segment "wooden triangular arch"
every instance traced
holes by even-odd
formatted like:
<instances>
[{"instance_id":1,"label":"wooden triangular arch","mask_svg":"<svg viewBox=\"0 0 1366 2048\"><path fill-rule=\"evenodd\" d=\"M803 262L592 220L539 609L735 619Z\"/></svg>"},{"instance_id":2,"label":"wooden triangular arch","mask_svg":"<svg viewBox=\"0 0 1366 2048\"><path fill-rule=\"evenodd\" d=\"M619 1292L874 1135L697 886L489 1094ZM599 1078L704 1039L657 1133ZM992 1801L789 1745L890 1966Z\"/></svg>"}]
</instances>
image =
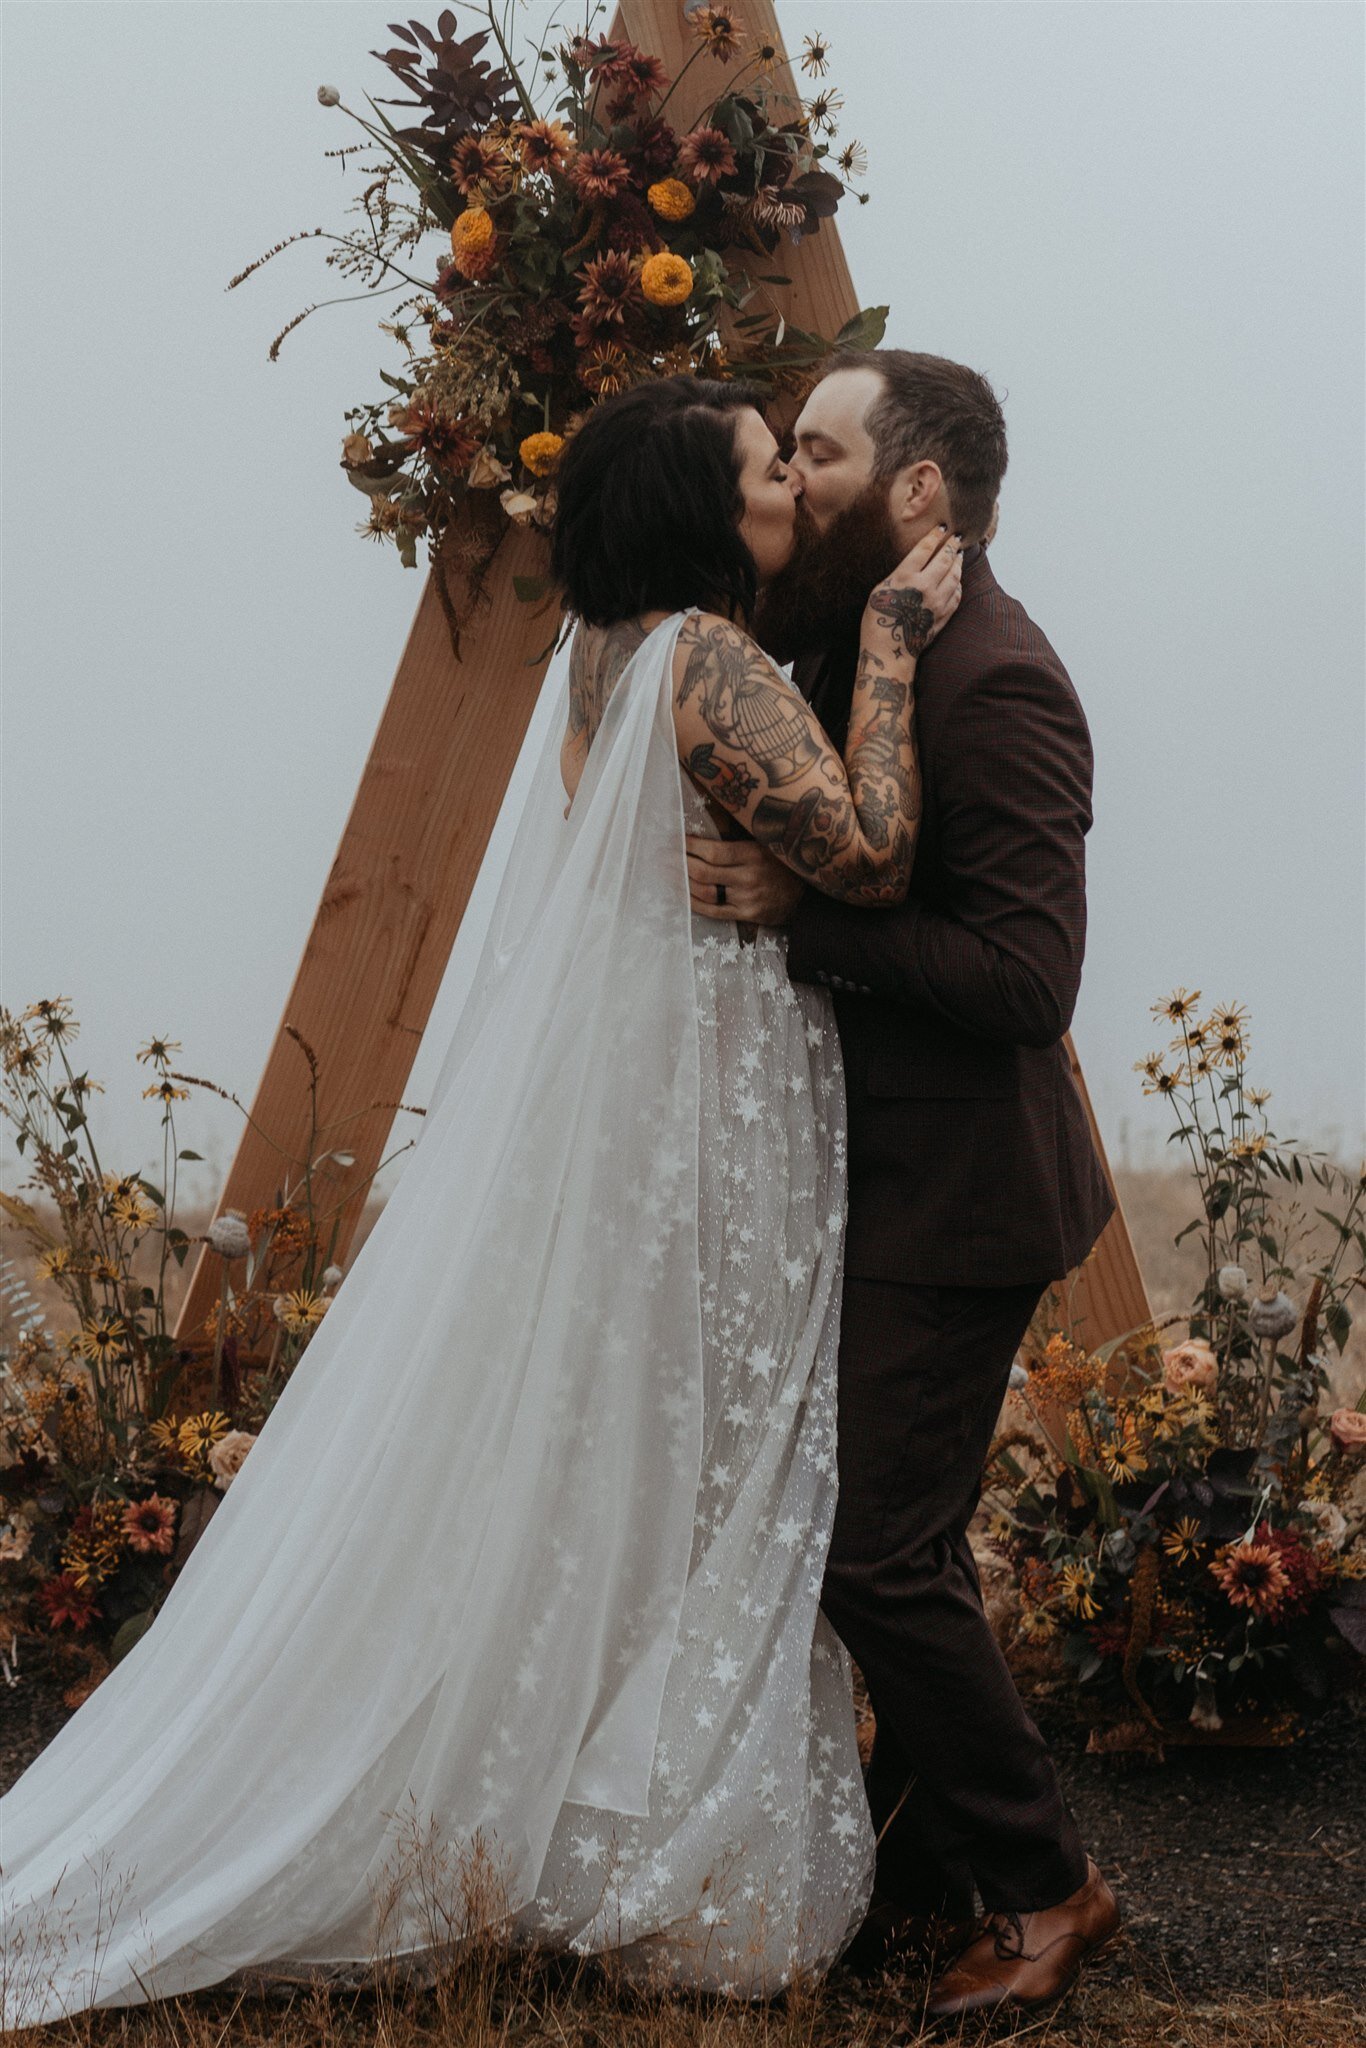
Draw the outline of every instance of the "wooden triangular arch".
<instances>
[{"instance_id":1,"label":"wooden triangular arch","mask_svg":"<svg viewBox=\"0 0 1366 2048\"><path fill-rule=\"evenodd\" d=\"M515 530L501 547L488 580L489 601L464 630L457 663L433 584L428 578L236 1155L217 1206L246 1214L272 1201L285 1156L302 1164L308 1152L311 1113L307 1069L287 1027L299 1032L319 1058L319 1122L345 1124L338 1138L354 1163L327 1180L329 1203L342 1202L336 1258L343 1261L393 1122L393 1108L403 1093L539 689L548 618L515 597L514 577L538 574L544 565L539 538ZM1071 1308L1091 1346L1143 1324L1151 1313L1125 1222L1119 1209L1073 1287ZM859 309L848 266L832 222L784 257L792 285L769 288L774 303L797 326L831 335ZM654 53L675 77L696 46L679 0L621 0L613 31ZM184 1341L201 1332L218 1296L219 1260L205 1248L199 1256L178 1316L176 1336ZM670 105L681 122L694 117L725 84L721 68L705 55L693 64ZM772 0L741 0L748 29L782 47ZM1089 1100L1074 1053L1073 1072L1090 1116ZM796 98L792 73L782 64L777 73Z\"/></svg>"}]
</instances>

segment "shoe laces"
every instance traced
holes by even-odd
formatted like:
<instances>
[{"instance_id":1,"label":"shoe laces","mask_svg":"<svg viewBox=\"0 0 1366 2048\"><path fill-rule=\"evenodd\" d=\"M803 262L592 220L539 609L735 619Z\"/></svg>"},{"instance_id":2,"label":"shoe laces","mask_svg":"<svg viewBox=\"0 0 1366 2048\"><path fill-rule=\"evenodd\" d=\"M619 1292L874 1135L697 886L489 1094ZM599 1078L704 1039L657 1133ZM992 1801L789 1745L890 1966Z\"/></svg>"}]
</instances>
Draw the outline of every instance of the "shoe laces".
<instances>
[{"instance_id":1,"label":"shoe laces","mask_svg":"<svg viewBox=\"0 0 1366 2048\"><path fill-rule=\"evenodd\" d=\"M995 1955L1000 1961L1037 1961L1039 1955L1026 1949L1022 1918L1019 1912L1001 1908L987 1915L984 1932L989 1931L993 1934Z\"/></svg>"}]
</instances>

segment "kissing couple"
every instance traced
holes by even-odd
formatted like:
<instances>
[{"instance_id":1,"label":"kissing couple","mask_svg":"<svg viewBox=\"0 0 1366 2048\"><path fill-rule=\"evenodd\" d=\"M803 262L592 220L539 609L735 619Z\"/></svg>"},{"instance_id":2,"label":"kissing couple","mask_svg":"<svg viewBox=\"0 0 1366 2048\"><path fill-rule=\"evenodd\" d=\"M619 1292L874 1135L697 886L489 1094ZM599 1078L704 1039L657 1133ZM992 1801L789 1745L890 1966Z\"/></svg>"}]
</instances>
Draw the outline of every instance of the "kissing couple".
<instances>
[{"instance_id":1,"label":"kissing couple","mask_svg":"<svg viewBox=\"0 0 1366 2048\"><path fill-rule=\"evenodd\" d=\"M527 746L535 764L478 966L402 1177L153 1624L0 1802L4 2023L32 2023L238 1980L360 1980L379 1956L427 1982L469 1927L433 1899L479 1873L510 1943L611 1957L630 1979L755 1999L834 1966L927 1961L930 2016L1041 2011L1062 1996L1120 1919L986 1621L967 1531L1015 1353L1044 1289L1082 1261L1114 1207L1063 1049L1082 970L1092 759L1085 717L1057 654L986 562L1007 447L1000 405L982 376L928 354L835 356L797 417L787 462L746 387L675 376L599 404L563 452L552 560L575 630L552 662ZM864 1673L877 1727L865 1781L856 1741L850 1658Z\"/></svg>"}]
</instances>

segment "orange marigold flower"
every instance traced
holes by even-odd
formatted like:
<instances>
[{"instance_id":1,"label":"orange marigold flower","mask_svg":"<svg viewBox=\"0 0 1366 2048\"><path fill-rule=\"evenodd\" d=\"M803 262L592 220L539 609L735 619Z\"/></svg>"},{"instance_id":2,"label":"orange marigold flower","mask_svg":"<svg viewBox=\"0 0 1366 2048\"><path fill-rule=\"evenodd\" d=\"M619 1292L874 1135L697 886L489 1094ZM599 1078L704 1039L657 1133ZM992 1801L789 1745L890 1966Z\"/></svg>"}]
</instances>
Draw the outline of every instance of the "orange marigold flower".
<instances>
[{"instance_id":1,"label":"orange marigold flower","mask_svg":"<svg viewBox=\"0 0 1366 2048\"><path fill-rule=\"evenodd\" d=\"M458 216L451 230L451 242L454 264L461 274L473 280L482 280L490 276L497 263L497 239L493 220L486 208L475 206L468 208Z\"/></svg>"},{"instance_id":2,"label":"orange marigold flower","mask_svg":"<svg viewBox=\"0 0 1366 2048\"><path fill-rule=\"evenodd\" d=\"M647 193L649 204L656 214L666 220L676 223L688 219L695 210L696 201L689 187L680 179L669 177L651 184Z\"/></svg>"},{"instance_id":3,"label":"orange marigold flower","mask_svg":"<svg viewBox=\"0 0 1366 2048\"><path fill-rule=\"evenodd\" d=\"M555 467L564 444L562 436L549 432L538 432L525 437L519 445L519 456L523 464L537 477L547 477Z\"/></svg>"},{"instance_id":4,"label":"orange marigold flower","mask_svg":"<svg viewBox=\"0 0 1366 2048\"><path fill-rule=\"evenodd\" d=\"M1231 1605L1245 1607L1264 1618L1272 1618L1279 1612L1289 1588L1289 1580L1276 1549L1268 1543L1254 1541L1225 1545L1210 1567Z\"/></svg>"},{"instance_id":5,"label":"orange marigold flower","mask_svg":"<svg viewBox=\"0 0 1366 2048\"><path fill-rule=\"evenodd\" d=\"M641 269L641 288L646 299L659 306L670 307L682 304L691 294L695 280L692 268L682 256L668 252L662 252L647 258Z\"/></svg>"}]
</instances>

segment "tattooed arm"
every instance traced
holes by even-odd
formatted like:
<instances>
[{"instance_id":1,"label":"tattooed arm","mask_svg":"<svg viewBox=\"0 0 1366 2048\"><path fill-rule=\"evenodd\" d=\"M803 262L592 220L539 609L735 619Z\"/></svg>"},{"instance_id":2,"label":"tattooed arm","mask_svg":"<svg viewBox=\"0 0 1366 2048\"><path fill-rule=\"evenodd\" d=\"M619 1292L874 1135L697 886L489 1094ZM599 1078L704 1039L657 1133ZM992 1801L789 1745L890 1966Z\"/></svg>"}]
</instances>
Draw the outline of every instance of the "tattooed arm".
<instances>
[{"instance_id":1,"label":"tattooed arm","mask_svg":"<svg viewBox=\"0 0 1366 2048\"><path fill-rule=\"evenodd\" d=\"M802 879L846 903L873 906L901 902L908 889L920 812L920 787L912 734L915 659L958 603L961 573L959 552L937 528L874 591L865 610L848 736L843 761L803 699L745 632L714 614L690 616L679 630L675 662L675 722L680 760L696 785L738 819L748 832Z\"/></svg>"}]
</instances>

